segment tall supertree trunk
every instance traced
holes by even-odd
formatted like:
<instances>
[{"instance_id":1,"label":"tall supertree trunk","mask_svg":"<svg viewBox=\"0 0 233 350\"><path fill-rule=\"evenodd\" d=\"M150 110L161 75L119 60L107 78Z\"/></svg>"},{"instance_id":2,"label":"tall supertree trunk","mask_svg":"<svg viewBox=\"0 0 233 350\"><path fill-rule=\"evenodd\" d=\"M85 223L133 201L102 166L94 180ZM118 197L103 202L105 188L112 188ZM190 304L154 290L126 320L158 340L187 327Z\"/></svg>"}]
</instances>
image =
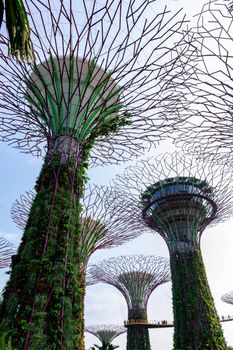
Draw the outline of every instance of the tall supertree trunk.
<instances>
[{"instance_id":1,"label":"tall supertree trunk","mask_svg":"<svg viewBox=\"0 0 233 350\"><path fill-rule=\"evenodd\" d=\"M223 334L208 283L200 251L200 244L201 236L208 225L214 225L230 217L231 205L229 204L232 197L232 173L227 166L216 163L210 163L195 157L188 158L177 152L163 155L156 158L137 162L136 166L127 168L124 176L117 178L116 184L124 190L126 198L138 199L138 224L142 223L154 232L159 233L166 243L170 252L170 262L172 275L174 322L174 350L226 350L226 345Z\"/></svg>"},{"instance_id":2,"label":"tall supertree trunk","mask_svg":"<svg viewBox=\"0 0 233 350\"><path fill-rule=\"evenodd\" d=\"M127 350L151 350L149 335L149 331L147 327L143 325L142 326L138 325L133 325L128 327L127 332ZM129 310L129 316L128 318L131 322L135 320L142 320L147 321L147 313L145 309L133 309Z\"/></svg>"},{"instance_id":3,"label":"tall supertree trunk","mask_svg":"<svg viewBox=\"0 0 233 350\"><path fill-rule=\"evenodd\" d=\"M175 330L174 337L174 349L197 350L221 350L226 349L226 345L220 323L208 283L203 262L200 251L197 247L196 249L184 251L175 251L171 253L171 260L172 283L174 318L174 326Z\"/></svg>"},{"instance_id":4,"label":"tall supertree trunk","mask_svg":"<svg viewBox=\"0 0 233 350\"><path fill-rule=\"evenodd\" d=\"M77 297L80 287L78 281L78 269L75 265L75 230L77 222L79 209L79 197L77 189L77 180L75 167L72 161L67 164L61 164L59 156L54 158L49 164L45 164L37 182L36 189L37 193L30 212L28 222L17 254L13 260L11 277L5 289L3 302L0 312L0 329L1 335L5 334L6 339L10 337L13 350L27 350L50 349L63 350L74 349L77 341L75 334L75 316L79 307Z\"/></svg>"}]
</instances>

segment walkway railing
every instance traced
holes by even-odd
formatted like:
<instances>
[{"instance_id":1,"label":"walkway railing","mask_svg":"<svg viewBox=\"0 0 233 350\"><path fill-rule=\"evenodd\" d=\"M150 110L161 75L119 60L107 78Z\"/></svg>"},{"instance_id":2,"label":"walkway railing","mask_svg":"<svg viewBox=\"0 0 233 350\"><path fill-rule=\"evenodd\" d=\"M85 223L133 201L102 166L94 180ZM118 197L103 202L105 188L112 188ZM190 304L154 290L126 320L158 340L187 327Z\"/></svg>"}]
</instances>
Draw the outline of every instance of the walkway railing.
<instances>
[{"instance_id":1,"label":"walkway railing","mask_svg":"<svg viewBox=\"0 0 233 350\"><path fill-rule=\"evenodd\" d=\"M220 318L220 321L223 322L232 321L233 319L233 315L229 315L225 316L221 316Z\"/></svg>"},{"instance_id":2,"label":"walkway railing","mask_svg":"<svg viewBox=\"0 0 233 350\"><path fill-rule=\"evenodd\" d=\"M154 320L154 321L149 320L149 321L141 319L132 319L129 321L124 321L124 325L125 327L137 325L143 326L149 328L160 328L173 327L173 321L164 320L158 321Z\"/></svg>"},{"instance_id":3,"label":"walkway railing","mask_svg":"<svg viewBox=\"0 0 233 350\"><path fill-rule=\"evenodd\" d=\"M130 319L132 320L124 321L124 325L125 327L134 326L143 326L147 328L165 328L172 327L174 326L173 321L169 320L163 320L159 321L155 320L151 321L152 320L134 319ZM221 316L220 318L220 322L222 322L233 321L233 315L228 315L226 316Z\"/></svg>"}]
</instances>

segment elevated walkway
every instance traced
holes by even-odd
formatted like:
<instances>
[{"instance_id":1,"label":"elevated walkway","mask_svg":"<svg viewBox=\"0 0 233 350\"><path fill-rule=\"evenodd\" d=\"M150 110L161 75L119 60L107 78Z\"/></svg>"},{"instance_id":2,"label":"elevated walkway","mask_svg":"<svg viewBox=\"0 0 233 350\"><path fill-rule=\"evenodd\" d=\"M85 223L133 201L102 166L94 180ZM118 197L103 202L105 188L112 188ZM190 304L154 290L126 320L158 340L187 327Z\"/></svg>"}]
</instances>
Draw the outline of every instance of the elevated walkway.
<instances>
[{"instance_id":1,"label":"elevated walkway","mask_svg":"<svg viewBox=\"0 0 233 350\"><path fill-rule=\"evenodd\" d=\"M125 327L138 326L148 328L169 328L174 327L173 321L164 320L158 321L151 321L139 320L141 319L133 320L133 319L129 321L124 321L124 325ZM226 316L221 316L220 318L220 322L224 322L233 321L233 315L228 315Z\"/></svg>"},{"instance_id":2,"label":"elevated walkway","mask_svg":"<svg viewBox=\"0 0 233 350\"><path fill-rule=\"evenodd\" d=\"M147 321L138 319L136 320L124 321L124 326L127 327L134 326L138 326L148 328L167 328L172 327L174 326L172 321L163 320L161 321Z\"/></svg>"}]
</instances>

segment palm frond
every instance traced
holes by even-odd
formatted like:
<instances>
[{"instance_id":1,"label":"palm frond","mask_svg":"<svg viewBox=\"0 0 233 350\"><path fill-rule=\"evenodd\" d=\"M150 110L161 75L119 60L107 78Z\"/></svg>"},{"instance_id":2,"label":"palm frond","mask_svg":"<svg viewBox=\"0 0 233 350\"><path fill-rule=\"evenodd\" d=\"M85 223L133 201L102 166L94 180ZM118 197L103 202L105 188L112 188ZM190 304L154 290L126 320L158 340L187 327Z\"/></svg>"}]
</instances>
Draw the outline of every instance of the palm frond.
<instances>
[{"instance_id":1,"label":"palm frond","mask_svg":"<svg viewBox=\"0 0 233 350\"><path fill-rule=\"evenodd\" d=\"M25 60L28 62L34 61L34 56L32 44L30 37L30 28L29 23L24 5L22 0L5 0L5 8L6 26L9 37L9 53L17 59Z\"/></svg>"}]
</instances>

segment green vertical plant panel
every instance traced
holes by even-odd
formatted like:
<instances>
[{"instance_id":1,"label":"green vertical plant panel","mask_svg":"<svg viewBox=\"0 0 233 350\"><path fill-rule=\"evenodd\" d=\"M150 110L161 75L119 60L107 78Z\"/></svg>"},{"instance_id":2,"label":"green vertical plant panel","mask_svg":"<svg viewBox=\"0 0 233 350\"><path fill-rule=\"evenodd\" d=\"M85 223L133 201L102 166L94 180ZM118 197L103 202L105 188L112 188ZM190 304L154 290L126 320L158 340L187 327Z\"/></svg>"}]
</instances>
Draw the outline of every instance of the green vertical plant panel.
<instances>
[{"instance_id":1,"label":"green vertical plant panel","mask_svg":"<svg viewBox=\"0 0 233 350\"><path fill-rule=\"evenodd\" d=\"M85 278L85 274L83 270L79 269L78 276L77 274L78 286L78 293L75 293L76 304L75 317L75 326L76 340L75 347L72 349L81 350L85 350L84 337L85 326L84 321L84 301L86 289ZM78 267L80 268L80 264Z\"/></svg>"},{"instance_id":2,"label":"green vertical plant panel","mask_svg":"<svg viewBox=\"0 0 233 350\"><path fill-rule=\"evenodd\" d=\"M227 349L220 323L208 283L203 262L200 251L197 249L180 252L175 251L171 253L172 288L173 296L174 322L175 333L174 334L174 350L223 350Z\"/></svg>"}]
</instances>

